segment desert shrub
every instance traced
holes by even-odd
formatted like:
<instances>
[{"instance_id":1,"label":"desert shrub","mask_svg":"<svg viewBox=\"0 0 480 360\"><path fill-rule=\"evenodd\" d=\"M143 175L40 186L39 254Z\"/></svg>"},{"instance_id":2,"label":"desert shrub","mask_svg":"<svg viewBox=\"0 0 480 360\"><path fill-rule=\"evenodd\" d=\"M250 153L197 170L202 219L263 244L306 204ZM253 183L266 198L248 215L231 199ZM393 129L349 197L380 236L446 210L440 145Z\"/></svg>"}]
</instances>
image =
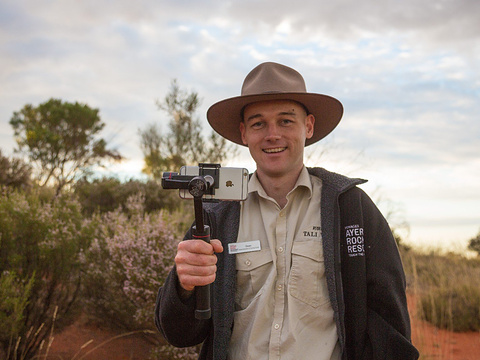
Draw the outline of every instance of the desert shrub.
<instances>
[{"instance_id":1,"label":"desert shrub","mask_svg":"<svg viewBox=\"0 0 480 360\"><path fill-rule=\"evenodd\" d=\"M466 284L461 284L446 288L437 288L432 290L429 294L425 295L421 298L421 306L426 320L438 327L460 332L463 331L480 331L480 289L477 287L473 287Z\"/></svg>"},{"instance_id":2,"label":"desert shrub","mask_svg":"<svg viewBox=\"0 0 480 360\"><path fill-rule=\"evenodd\" d=\"M477 253L477 256L480 256L480 230L479 232L474 238L470 239L468 245L468 249Z\"/></svg>"},{"instance_id":3,"label":"desert shrub","mask_svg":"<svg viewBox=\"0 0 480 360\"><path fill-rule=\"evenodd\" d=\"M29 189L32 184L31 177L32 171L31 166L27 164L20 159L16 158L11 158L3 156L0 149L0 185L20 189Z\"/></svg>"},{"instance_id":4,"label":"desert shrub","mask_svg":"<svg viewBox=\"0 0 480 360\"><path fill-rule=\"evenodd\" d=\"M166 344L154 324L154 308L158 289L164 282L173 265L178 240L182 238L184 229L179 232L177 224L192 216L179 212L170 213L162 210L146 213L144 196L138 194L130 197L126 203L125 208L102 214L95 214L91 221L97 225L96 234L89 249L83 255L86 271L84 279L84 309L95 320L115 328L130 331L149 329L155 331L143 334L148 340L157 345L152 357L164 360L171 359L197 359L196 348L178 349Z\"/></svg>"},{"instance_id":5,"label":"desert shrub","mask_svg":"<svg viewBox=\"0 0 480 360\"><path fill-rule=\"evenodd\" d=\"M34 279L34 275L29 279L20 279L14 271L4 271L0 279L0 324L3 324L0 328L0 339L3 344L3 352L6 352L3 357L8 358L15 348L16 343L20 336L25 333L25 311L29 300ZM4 344L8 341L8 345Z\"/></svg>"},{"instance_id":6,"label":"desert shrub","mask_svg":"<svg viewBox=\"0 0 480 360\"><path fill-rule=\"evenodd\" d=\"M84 178L77 182L74 187L75 194L78 198L83 210L86 215L91 215L96 212L103 213L116 210L120 207L125 208L127 201L129 197L139 193L143 194L143 198L145 211L150 212L157 210L164 209L175 210L183 205L178 196L178 191L164 190L158 182L152 180L145 182L133 179L123 183L117 178L105 178L89 180Z\"/></svg>"},{"instance_id":7,"label":"desert shrub","mask_svg":"<svg viewBox=\"0 0 480 360\"><path fill-rule=\"evenodd\" d=\"M60 196L49 202L42 202L37 193L3 192L0 196L0 281L3 287L10 283L13 288L9 295L0 297L1 317L9 318L12 322L21 315L23 324L15 329L17 351L10 352L11 359L22 358L27 359L33 357L48 334L48 329L56 314L59 325L68 320L68 313L77 298L81 272L78 251L88 243L88 223L84 221L79 204L67 196ZM10 349L11 338L2 333L0 344L3 349ZM16 315L10 319L12 312L12 305ZM21 307L25 308L20 312Z\"/></svg>"},{"instance_id":8,"label":"desert shrub","mask_svg":"<svg viewBox=\"0 0 480 360\"><path fill-rule=\"evenodd\" d=\"M409 286L409 291L415 293L417 301L419 316L438 327L454 331L480 330L480 261L476 259L468 259L458 254L431 252L427 254L411 251L403 251L402 256Z\"/></svg>"},{"instance_id":9,"label":"desert shrub","mask_svg":"<svg viewBox=\"0 0 480 360\"><path fill-rule=\"evenodd\" d=\"M178 237L171 216L167 212L161 211L146 213L143 196L137 195L129 198L126 204L125 210L118 209L112 212L95 215L93 221L97 223L97 233L90 247L84 255L83 260L86 266L84 300L89 312L104 323L128 330L148 329L153 328L153 313L157 292L173 265Z\"/></svg>"}]
</instances>

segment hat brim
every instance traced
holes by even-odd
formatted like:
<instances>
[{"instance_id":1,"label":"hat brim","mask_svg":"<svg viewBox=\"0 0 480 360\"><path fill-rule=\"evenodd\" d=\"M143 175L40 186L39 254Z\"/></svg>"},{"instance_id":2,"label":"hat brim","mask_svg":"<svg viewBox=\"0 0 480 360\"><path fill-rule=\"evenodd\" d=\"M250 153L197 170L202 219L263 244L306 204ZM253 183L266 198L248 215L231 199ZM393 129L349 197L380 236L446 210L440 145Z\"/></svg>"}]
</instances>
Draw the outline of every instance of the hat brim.
<instances>
[{"instance_id":1,"label":"hat brim","mask_svg":"<svg viewBox=\"0 0 480 360\"><path fill-rule=\"evenodd\" d=\"M329 134L337 126L341 119L343 114L343 105L336 99L326 95L313 93L295 92L285 93L272 93L253 95L247 95L230 98L217 102L210 107L207 112L207 120L215 131L225 138L239 145L244 145L240 134L239 125L242 120L241 116L242 110L246 105L256 102L271 100L289 100L298 102L304 105L308 110L309 114L314 115L315 119L314 133L311 139L306 139L305 147L320 140Z\"/></svg>"}]
</instances>

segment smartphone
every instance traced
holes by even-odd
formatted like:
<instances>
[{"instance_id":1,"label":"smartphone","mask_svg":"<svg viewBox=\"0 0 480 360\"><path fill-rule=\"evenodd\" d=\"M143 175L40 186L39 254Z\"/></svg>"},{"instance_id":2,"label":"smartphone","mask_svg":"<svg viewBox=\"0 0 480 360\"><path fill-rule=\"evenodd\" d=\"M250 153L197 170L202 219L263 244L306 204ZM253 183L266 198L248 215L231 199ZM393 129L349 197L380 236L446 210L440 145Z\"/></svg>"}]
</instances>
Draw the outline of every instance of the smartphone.
<instances>
[{"instance_id":1,"label":"smartphone","mask_svg":"<svg viewBox=\"0 0 480 360\"><path fill-rule=\"evenodd\" d=\"M204 195L204 200L218 200L241 201L246 200L248 193L248 186L249 174L248 170L244 168L224 167L218 167L218 185L216 180L215 186L214 195ZM200 171L198 166L183 166L180 170L180 175L198 176ZM190 199L194 197L185 189L180 189L180 197L184 199Z\"/></svg>"}]
</instances>

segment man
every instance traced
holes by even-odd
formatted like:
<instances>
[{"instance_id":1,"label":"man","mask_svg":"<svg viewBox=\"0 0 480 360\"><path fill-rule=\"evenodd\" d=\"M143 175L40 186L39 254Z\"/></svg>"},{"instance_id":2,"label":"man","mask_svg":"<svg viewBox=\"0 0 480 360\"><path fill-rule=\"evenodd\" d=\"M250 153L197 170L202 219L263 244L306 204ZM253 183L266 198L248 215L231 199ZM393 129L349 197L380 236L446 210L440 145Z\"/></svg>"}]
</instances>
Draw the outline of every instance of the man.
<instances>
[{"instance_id":1,"label":"man","mask_svg":"<svg viewBox=\"0 0 480 360\"><path fill-rule=\"evenodd\" d=\"M200 359L417 359L419 354L410 342L410 327L405 292L405 279L397 247L386 221L366 194L357 187L364 180L348 178L319 168L307 169L303 163L304 147L322 139L336 127L344 113L341 103L332 97L307 92L303 78L297 71L282 65L270 62L259 65L248 74L243 84L241 96L219 101L208 110L207 117L212 127L225 138L248 147L257 167L249 182L247 200L243 202L222 202L206 209L206 218L212 229L211 244L198 240L183 241L179 245L174 267L158 295L155 320L158 328L172 345L183 347L203 343ZM212 283L212 316L210 320L197 320L194 315L196 287ZM241 253L227 246L232 243L250 245L255 251ZM184 239L193 239L190 230Z\"/></svg>"}]
</instances>

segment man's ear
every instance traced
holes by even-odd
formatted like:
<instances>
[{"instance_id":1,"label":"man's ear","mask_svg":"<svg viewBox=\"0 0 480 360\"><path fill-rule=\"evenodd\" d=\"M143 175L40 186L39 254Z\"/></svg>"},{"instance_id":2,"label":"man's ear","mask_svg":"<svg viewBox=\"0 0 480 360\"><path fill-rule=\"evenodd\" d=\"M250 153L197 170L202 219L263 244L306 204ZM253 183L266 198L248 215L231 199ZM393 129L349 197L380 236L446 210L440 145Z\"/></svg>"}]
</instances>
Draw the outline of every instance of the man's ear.
<instances>
[{"instance_id":1,"label":"man's ear","mask_svg":"<svg viewBox=\"0 0 480 360\"><path fill-rule=\"evenodd\" d=\"M248 144L246 140L245 134L246 128L245 130L245 125L243 121L241 121L239 125L239 129L241 134L242 141L244 145L248 146Z\"/></svg>"},{"instance_id":2,"label":"man's ear","mask_svg":"<svg viewBox=\"0 0 480 360\"><path fill-rule=\"evenodd\" d=\"M312 138L312 137L314 133L314 129L315 119L314 115L310 114L306 117L305 121L306 133L306 138L308 139Z\"/></svg>"}]
</instances>

